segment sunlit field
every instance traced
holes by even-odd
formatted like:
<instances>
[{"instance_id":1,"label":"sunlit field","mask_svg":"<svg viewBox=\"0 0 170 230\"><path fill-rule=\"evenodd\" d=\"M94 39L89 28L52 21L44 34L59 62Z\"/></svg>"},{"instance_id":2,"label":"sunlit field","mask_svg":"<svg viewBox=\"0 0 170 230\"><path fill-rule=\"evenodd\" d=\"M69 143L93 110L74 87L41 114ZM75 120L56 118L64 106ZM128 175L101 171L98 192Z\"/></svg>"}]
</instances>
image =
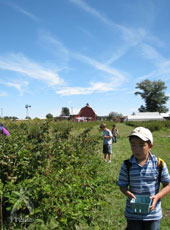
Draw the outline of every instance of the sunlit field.
<instances>
[{"instance_id":1,"label":"sunlit field","mask_svg":"<svg viewBox=\"0 0 170 230\"><path fill-rule=\"evenodd\" d=\"M117 183L120 168L123 161L131 156L131 152L129 142L127 137L133 128L123 123L116 123L119 133L117 143L113 144L112 163L103 162L102 147L102 133L99 128L100 122L79 123L46 121L33 120L24 122L10 122L6 124L11 134L9 137L0 136L0 147L1 177L0 187L1 189L0 216L1 230L29 229L42 230L51 229L63 230L72 229L83 230L87 229L96 230L124 230L126 226L126 221L124 217L125 197L119 190ZM167 126L153 132L154 140L153 154L164 159L170 170L170 128ZM168 230L170 225L170 193L162 199L163 217L161 224L161 230ZM111 129L113 122L107 122L107 127Z\"/></svg>"}]
</instances>

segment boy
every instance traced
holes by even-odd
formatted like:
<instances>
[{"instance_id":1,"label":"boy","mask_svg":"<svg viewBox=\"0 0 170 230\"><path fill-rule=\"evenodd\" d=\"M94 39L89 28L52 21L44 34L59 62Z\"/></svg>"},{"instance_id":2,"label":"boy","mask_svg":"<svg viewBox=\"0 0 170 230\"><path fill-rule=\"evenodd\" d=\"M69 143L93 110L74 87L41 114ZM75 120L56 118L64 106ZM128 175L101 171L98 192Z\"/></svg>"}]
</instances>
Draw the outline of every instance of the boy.
<instances>
[{"instance_id":1,"label":"boy","mask_svg":"<svg viewBox=\"0 0 170 230\"><path fill-rule=\"evenodd\" d=\"M153 145L153 138L152 134L149 129L142 127L137 127L130 133L129 138L131 149L133 154L129 160L131 166L129 170L129 177L128 174L128 169L124 162L121 168L118 182L121 192L125 194L128 198L126 204L125 216L127 220L127 230L160 230L160 220L162 217L161 203L160 199L167 194L170 190L170 176L165 162L161 174L161 180L163 187L159 192L159 185L158 176L159 174L158 159L156 156L151 154L150 150ZM130 205L130 201L132 198L136 198L135 195L144 195L149 196L152 201L149 212L148 214L133 213L132 209Z\"/></svg>"},{"instance_id":2,"label":"boy","mask_svg":"<svg viewBox=\"0 0 170 230\"><path fill-rule=\"evenodd\" d=\"M116 143L117 143L117 140L118 130L115 124L114 126L113 124L112 128L113 142Z\"/></svg>"},{"instance_id":3,"label":"boy","mask_svg":"<svg viewBox=\"0 0 170 230\"><path fill-rule=\"evenodd\" d=\"M100 126L100 127L103 131L103 149L104 159L106 162L107 158L107 154L108 155L108 159L109 159L108 163L111 163L112 146L112 134L110 130L106 128L106 124L102 123Z\"/></svg>"}]
</instances>

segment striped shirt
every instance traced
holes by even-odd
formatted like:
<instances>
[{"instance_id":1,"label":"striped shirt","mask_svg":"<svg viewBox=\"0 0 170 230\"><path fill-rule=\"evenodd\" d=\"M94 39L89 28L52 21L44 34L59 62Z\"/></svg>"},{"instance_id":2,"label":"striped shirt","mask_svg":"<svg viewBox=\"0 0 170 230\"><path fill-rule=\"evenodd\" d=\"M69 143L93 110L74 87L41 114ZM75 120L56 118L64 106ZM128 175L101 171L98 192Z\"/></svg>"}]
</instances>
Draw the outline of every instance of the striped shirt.
<instances>
[{"instance_id":1,"label":"striped shirt","mask_svg":"<svg viewBox=\"0 0 170 230\"><path fill-rule=\"evenodd\" d=\"M147 161L144 166L140 166L137 162L135 157L132 155L131 159L130 157L131 167L129 172L130 180L130 190L133 194L138 195L144 195L151 196L157 194L159 190L158 177L159 173L158 164L158 158L150 153ZM161 201L159 200L154 210L149 212L148 214L140 215L142 214L133 213L131 208L130 205L129 199L127 199L125 212L125 216L127 219L136 220L158 220L162 218L162 216ZM123 163L120 171L118 183L118 186L123 187L128 186L128 178L127 169L125 163ZM166 164L164 164L164 165L161 176L161 182L166 182L166 183L170 182L170 177Z\"/></svg>"}]
</instances>

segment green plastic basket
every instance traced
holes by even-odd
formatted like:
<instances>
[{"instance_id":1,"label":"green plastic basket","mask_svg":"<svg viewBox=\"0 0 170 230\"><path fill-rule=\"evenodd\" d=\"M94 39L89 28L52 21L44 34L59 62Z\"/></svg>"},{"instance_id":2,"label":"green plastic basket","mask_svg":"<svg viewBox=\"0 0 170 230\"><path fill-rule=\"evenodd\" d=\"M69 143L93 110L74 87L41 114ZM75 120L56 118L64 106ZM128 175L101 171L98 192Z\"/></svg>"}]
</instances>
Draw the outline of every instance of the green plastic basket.
<instances>
[{"instance_id":1,"label":"green plastic basket","mask_svg":"<svg viewBox=\"0 0 170 230\"><path fill-rule=\"evenodd\" d=\"M149 196L135 195L136 197L136 199L132 198L130 202L132 210L133 210L133 213L140 214L148 214L150 210L151 202L152 202Z\"/></svg>"}]
</instances>

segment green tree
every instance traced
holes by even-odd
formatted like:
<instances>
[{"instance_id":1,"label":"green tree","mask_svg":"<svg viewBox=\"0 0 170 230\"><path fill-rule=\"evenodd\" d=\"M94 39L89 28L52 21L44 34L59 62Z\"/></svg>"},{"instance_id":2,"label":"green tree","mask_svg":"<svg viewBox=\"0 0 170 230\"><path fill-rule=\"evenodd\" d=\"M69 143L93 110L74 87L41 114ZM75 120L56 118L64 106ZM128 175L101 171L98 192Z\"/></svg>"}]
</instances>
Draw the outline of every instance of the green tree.
<instances>
[{"instance_id":1,"label":"green tree","mask_svg":"<svg viewBox=\"0 0 170 230\"><path fill-rule=\"evenodd\" d=\"M69 108L65 107L63 107L61 113L60 117L61 116L69 116L70 114Z\"/></svg>"},{"instance_id":2,"label":"green tree","mask_svg":"<svg viewBox=\"0 0 170 230\"><path fill-rule=\"evenodd\" d=\"M53 115L50 113L49 112L46 116L47 119L53 119Z\"/></svg>"},{"instance_id":3,"label":"green tree","mask_svg":"<svg viewBox=\"0 0 170 230\"><path fill-rule=\"evenodd\" d=\"M118 121L119 123L120 119L124 116L123 115L116 112L110 112L108 118L108 120Z\"/></svg>"},{"instance_id":4,"label":"green tree","mask_svg":"<svg viewBox=\"0 0 170 230\"><path fill-rule=\"evenodd\" d=\"M4 120L13 120L14 121L18 119L16 116L6 116L5 115Z\"/></svg>"},{"instance_id":5,"label":"green tree","mask_svg":"<svg viewBox=\"0 0 170 230\"><path fill-rule=\"evenodd\" d=\"M30 116L26 116L25 119L30 120L31 120L31 117Z\"/></svg>"},{"instance_id":6,"label":"green tree","mask_svg":"<svg viewBox=\"0 0 170 230\"><path fill-rule=\"evenodd\" d=\"M146 79L146 80L143 81L139 83L137 83L136 88L137 89L141 90L142 91L137 91L136 90L135 95L140 95L145 102L145 107L143 104L138 110L141 112L159 112L161 113L168 112L168 107L167 109L165 105L169 97L167 96L165 96L164 90L167 88L164 82L160 80L156 81L151 81Z\"/></svg>"}]
</instances>

